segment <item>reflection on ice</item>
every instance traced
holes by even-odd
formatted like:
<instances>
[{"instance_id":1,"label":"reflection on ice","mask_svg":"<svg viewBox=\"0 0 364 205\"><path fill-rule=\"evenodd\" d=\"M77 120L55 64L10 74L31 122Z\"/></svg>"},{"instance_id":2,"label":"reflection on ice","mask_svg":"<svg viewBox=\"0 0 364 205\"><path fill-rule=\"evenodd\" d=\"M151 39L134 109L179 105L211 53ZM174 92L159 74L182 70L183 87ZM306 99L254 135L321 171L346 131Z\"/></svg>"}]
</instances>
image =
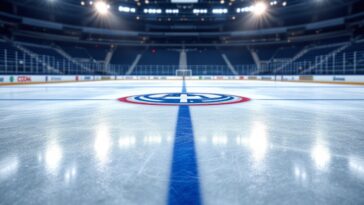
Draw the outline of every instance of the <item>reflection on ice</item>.
<instances>
[{"instance_id":1,"label":"reflection on ice","mask_svg":"<svg viewBox=\"0 0 364 205\"><path fill-rule=\"evenodd\" d=\"M1 160L0 161L0 180L5 179L11 176L17 172L18 170L19 164L19 160L17 156L10 156L5 158Z\"/></svg>"},{"instance_id":2,"label":"reflection on ice","mask_svg":"<svg viewBox=\"0 0 364 205\"><path fill-rule=\"evenodd\" d=\"M360 157L354 156L349 156L348 161L349 165L349 169L357 176L362 179L364 179L364 160L359 158Z\"/></svg>"},{"instance_id":3,"label":"reflection on ice","mask_svg":"<svg viewBox=\"0 0 364 205\"><path fill-rule=\"evenodd\" d=\"M153 136L148 136L144 137L144 143L147 144L161 144L162 140L162 137L157 135Z\"/></svg>"},{"instance_id":4,"label":"reflection on ice","mask_svg":"<svg viewBox=\"0 0 364 205\"><path fill-rule=\"evenodd\" d=\"M301 167L296 164L294 166L294 176L296 180L300 183L305 183L307 178L307 174L305 169Z\"/></svg>"},{"instance_id":5,"label":"reflection on ice","mask_svg":"<svg viewBox=\"0 0 364 205\"><path fill-rule=\"evenodd\" d=\"M265 158L269 143L267 136L266 128L264 124L261 122L255 122L252 128L249 138L239 137L237 139L237 144L239 144L247 146L250 150L252 155L252 159L257 162L261 161Z\"/></svg>"},{"instance_id":6,"label":"reflection on ice","mask_svg":"<svg viewBox=\"0 0 364 205\"><path fill-rule=\"evenodd\" d=\"M172 134L168 134L166 138L166 142L169 143L171 143L174 138L173 139Z\"/></svg>"},{"instance_id":7,"label":"reflection on ice","mask_svg":"<svg viewBox=\"0 0 364 205\"><path fill-rule=\"evenodd\" d=\"M46 169L48 172L52 174L57 175L59 166L61 162L63 153L62 154L62 149L58 143L57 141L52 141L48 143L45 153L45 158L44 156L45 161Z\"/></svg>"},{"instance_id":8,"label":"reflection on ice","mask_svg":"<svg viewBox=\"0 0 364 205\"><path fill-rule=\"evenodd\" d=\"M136 139L135 136L129 136L125 137L120 137L118 143L119 143L119 147L123 149L125 149L129 148L134 147L136 143Z\"/></svg>"},{"instance_id":9,"label":"reflection on ice","mask_svg":"<svg viewBox=\"0 0 364 205\"><path fill-rule=\"evenodd\" d=\"M212 139L212 144L215 145L226 145L228 143L228 139L227 136L220 135L218 136L213 136Z\"/></svg>"},{"instance_id":10,"label":"reflection on ice","mask_svg":"<svg viewBox=\"0 0 364 205\"><path fill-rule=\"evenodd\" d=\"M65 171L64 176L64 180L66 184L68 184L73 180L76 178L77 171L75 166L74 166L67 168Z\"/></svg>"},{"instance_id":11,"label":"reflection on ice","mask_svg":"<svg viewBox=\"0 0 364 205\"><path fill-rule=\"evenodd\" d=\"M249 140L249 145L252 152L253 157L255 160L256 161L261 161L265 156L267 151L268 145L268 141L267 136L266 129L265 125L261 122L254 122L253 129L251 132Z\"/></svg>"},{"instance_id":12,"label":"reflection on ice","mask_svg":"<svg viewBox=\"0 0 364 205\"><path fill-rule=\"evenodd\" d=\"M96 156L100 163L103 164L106 162L107 162L110 149L112 145L112 141L110 137L109 127L104 124L101 124L97 127L97 131L94 146Z\"/></svg>"},{"instance_id":13,"label":"reflection on ice","mask_svg":"<svg viewBox=\"0 0 364 205\"><path fill-rule=\"evenodd\" d=\"M323 145L325 144L319 141L314 145L314 146L311 151L311 157L313 160L315 164L317 169L321 170L325 170L328 166L330 162L331 158L331 154L329 149L327 149L329 148Z\"/></svg>"}]
</instances>

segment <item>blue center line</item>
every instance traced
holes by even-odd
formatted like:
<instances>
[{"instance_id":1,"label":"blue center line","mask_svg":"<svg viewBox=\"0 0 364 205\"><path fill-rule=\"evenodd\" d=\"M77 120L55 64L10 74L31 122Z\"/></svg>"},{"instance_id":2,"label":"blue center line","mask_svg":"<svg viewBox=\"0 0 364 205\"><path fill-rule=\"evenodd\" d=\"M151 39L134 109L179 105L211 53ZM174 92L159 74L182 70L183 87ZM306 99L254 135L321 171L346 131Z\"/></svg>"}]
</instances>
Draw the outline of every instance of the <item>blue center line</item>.
<instances>
[{"instance_id":1,"label":"blue center line","mask_svg":"<svg viewBox=\"0 0 364 205\"><path fill-rule=\"evenodd\" d=\"M182 93L187 93L186 83L184 79L183 81L182 89Z\"/></svg>"},{"instance_id":2,"label":"blue center line","mask_svg":"<svg viewBox=\"0 0 364 205\"><path fill-rule=\"evenodd\" d=\"M201 203L200 190L198 169L195 146L191 116L189 106L184 105L179 107L178 116L174 143L172 163L170 181L169 187L168 204L173 205L177 204L200 205ZM185 81L183 81L182 93L187 93Z\"/></svg>"}]
</instances>

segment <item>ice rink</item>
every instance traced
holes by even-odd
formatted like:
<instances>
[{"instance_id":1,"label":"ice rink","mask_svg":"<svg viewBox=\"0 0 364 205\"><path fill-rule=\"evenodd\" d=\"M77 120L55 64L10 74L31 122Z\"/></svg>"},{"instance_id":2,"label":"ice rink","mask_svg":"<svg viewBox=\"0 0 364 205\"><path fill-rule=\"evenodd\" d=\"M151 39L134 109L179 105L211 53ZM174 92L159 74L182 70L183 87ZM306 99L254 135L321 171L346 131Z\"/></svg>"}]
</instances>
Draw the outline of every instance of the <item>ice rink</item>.
<instances>
[{"instance_id":1,"label":"ice rink","mask_svg":"<svg viewBox=\"0 0 364 205\"><path fill-rule=\"evenodd\" d=\"M351 85L251 81L186 81L187 92L220 93L247 97L252 101L228 105L204 106L157 106L133 104L117 101L121 97L143 94L181 92L183 81L102 81L95 82L7 86L0 86L0 204L195 204L222 205L260 204L264 205L281 204L297 205L304 204L364 204L364 87Z\"/></svg>"}]
</instances>

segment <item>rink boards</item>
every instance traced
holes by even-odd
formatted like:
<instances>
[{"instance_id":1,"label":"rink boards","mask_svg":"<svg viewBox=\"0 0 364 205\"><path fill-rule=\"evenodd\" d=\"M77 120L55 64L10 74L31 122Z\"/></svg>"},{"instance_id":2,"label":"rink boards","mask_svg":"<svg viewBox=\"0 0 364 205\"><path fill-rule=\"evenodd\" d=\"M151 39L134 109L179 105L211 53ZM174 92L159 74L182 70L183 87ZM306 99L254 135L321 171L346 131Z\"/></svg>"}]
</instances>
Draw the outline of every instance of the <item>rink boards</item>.
<instances>
[{"instance_id":1,"label":"rink boards","mask_svg":"<svg viewBox=\"0 0 364 205\"><path fill-rule=\"evenodd\" d=\"M67 82L88 81L111 80L182 80L182 77L178 76L130 76L112 75L108 76L90 75L0 75L0 84L3 83L9 84L10 83L36 83L59 82ZM192 80L255 80L278 81L301 81L324 82L351 83L364 83L364 75L278 75L274 76L270 75L262 75L258 76L190 76L185 79Z\"/></svg>"}]
</instances>

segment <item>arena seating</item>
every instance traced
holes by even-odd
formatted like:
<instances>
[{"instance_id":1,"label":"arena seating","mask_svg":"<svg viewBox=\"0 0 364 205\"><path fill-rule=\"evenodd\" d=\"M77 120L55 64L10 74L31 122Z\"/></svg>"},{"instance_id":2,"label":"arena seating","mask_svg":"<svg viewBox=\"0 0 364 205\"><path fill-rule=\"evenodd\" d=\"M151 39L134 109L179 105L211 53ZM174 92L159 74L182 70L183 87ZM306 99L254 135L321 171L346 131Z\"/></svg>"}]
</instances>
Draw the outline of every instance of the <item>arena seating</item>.
<instances>
[{"instance_id":1,"label":"arena seating","mask_svg":"<svg viewBox=\"0 0 364 205\"><path fill-rule=\"evenodd\" d=\"M145 49L141 48L130 47L124 46L119 46L121 47L117 47L114 52L112 58L110 62L111 64L126 65L131 65L135 59L138 54L143 53L141 52Z\"/></svg>"},{"instance_id":2,"label":"arena seating","mask_svg":"<svg viewBox=\"0 0 364 205\"><path fill-rule=\"evenodd\" d=\"M221 52L226 54L232 65L239 65L254 64L254 61L248 49L244 47L232 47L227 48L223 48Z\"/></svg>"},{"instance_id":3,"label":"arena seating","mask_svg":"<svg viewBox=\"0 0 364 205\"><path fill-rule=\"evenodd\" d=\"M177 51L167 49L151 48L142 53L142 57L139 63L139 65L179 65L179 52Z\"/></svg>"},{"instance_id":4,"label":"arena seating","mask_svg":"<svg viewBox=\"0 0 364 205\"><path fill-rule=\"evenodd\" d=\"M187 60L189 65L225 65L225 63L221 55L221 52L216 49L208 48L200 48L202 49L188 51L187 54Z\"/></svg>"},{"instance_id":5,"label":"arena seating","mask_svg":"<svg viewBox=\"0 0 364 205\"><path fill-rule=\"evenodd\" d=\"M90 59L92 58L89 54L86 48L80 47L64 46L62 46L62 49L68 54L74 58L79 59Z\"/></svg>"},{"instance_id":6,"label":"arena seating","mask_svg":"<svg viewBox=\"0 0 364 205\"><path fill-rule=\"evenodd\" d=\"M179 54L178 50L171 48L151 48L127 46L114 48L113 55L108 66L106 71L104 61L107 54L110 50L110 46L84 45L58 45L54 44L42 45L38 45L33 42L6 42L0 42L0 63L5 65L5 49L7 57L7 66L1 66L0 73L18 72L17 73L48 73L47 65L65 74L118 74L122 75L126 74L138 54L141 54L141 58L131 74L134 75L174 75L179 66ZM249 49L254 49L263 63L262 67L258 70L250 52L247 47L229 47L213 48L187 49L187 63L194 75L233 75L233 73L224 60L221 54L225 54L230 62L238 72L240 74L269 74L276 73L277 68L280 74L299 74L312 66L317 64L317 68L310 71L306 74L338 74L363 73L364 55L363 49L364 43L358 42L351 45L334 55L333 52L343 44L330 44L326 45L320 44L294 44L278 46L261 46ZM38 55L41 61L37 61L28 54L17 48L13 43L19 43L32 52ZM74 59L72 60L68 59L56 50L60 48L66 53ZM293 61L289 60L302 51L306 51L303 55Z\"/></svg>"},{"instance_id":7,"label":"arena seating","mask_svg":"<svg viewBox=\"0 0 364 205\"><path fill-rule=\"evenodd\" d=\"M275 53L272 57L272 59L288 59L292 58L304 48L300 46L291 46L289 47L281 47L277 49Z\"/></svg>"}]
</instances>

